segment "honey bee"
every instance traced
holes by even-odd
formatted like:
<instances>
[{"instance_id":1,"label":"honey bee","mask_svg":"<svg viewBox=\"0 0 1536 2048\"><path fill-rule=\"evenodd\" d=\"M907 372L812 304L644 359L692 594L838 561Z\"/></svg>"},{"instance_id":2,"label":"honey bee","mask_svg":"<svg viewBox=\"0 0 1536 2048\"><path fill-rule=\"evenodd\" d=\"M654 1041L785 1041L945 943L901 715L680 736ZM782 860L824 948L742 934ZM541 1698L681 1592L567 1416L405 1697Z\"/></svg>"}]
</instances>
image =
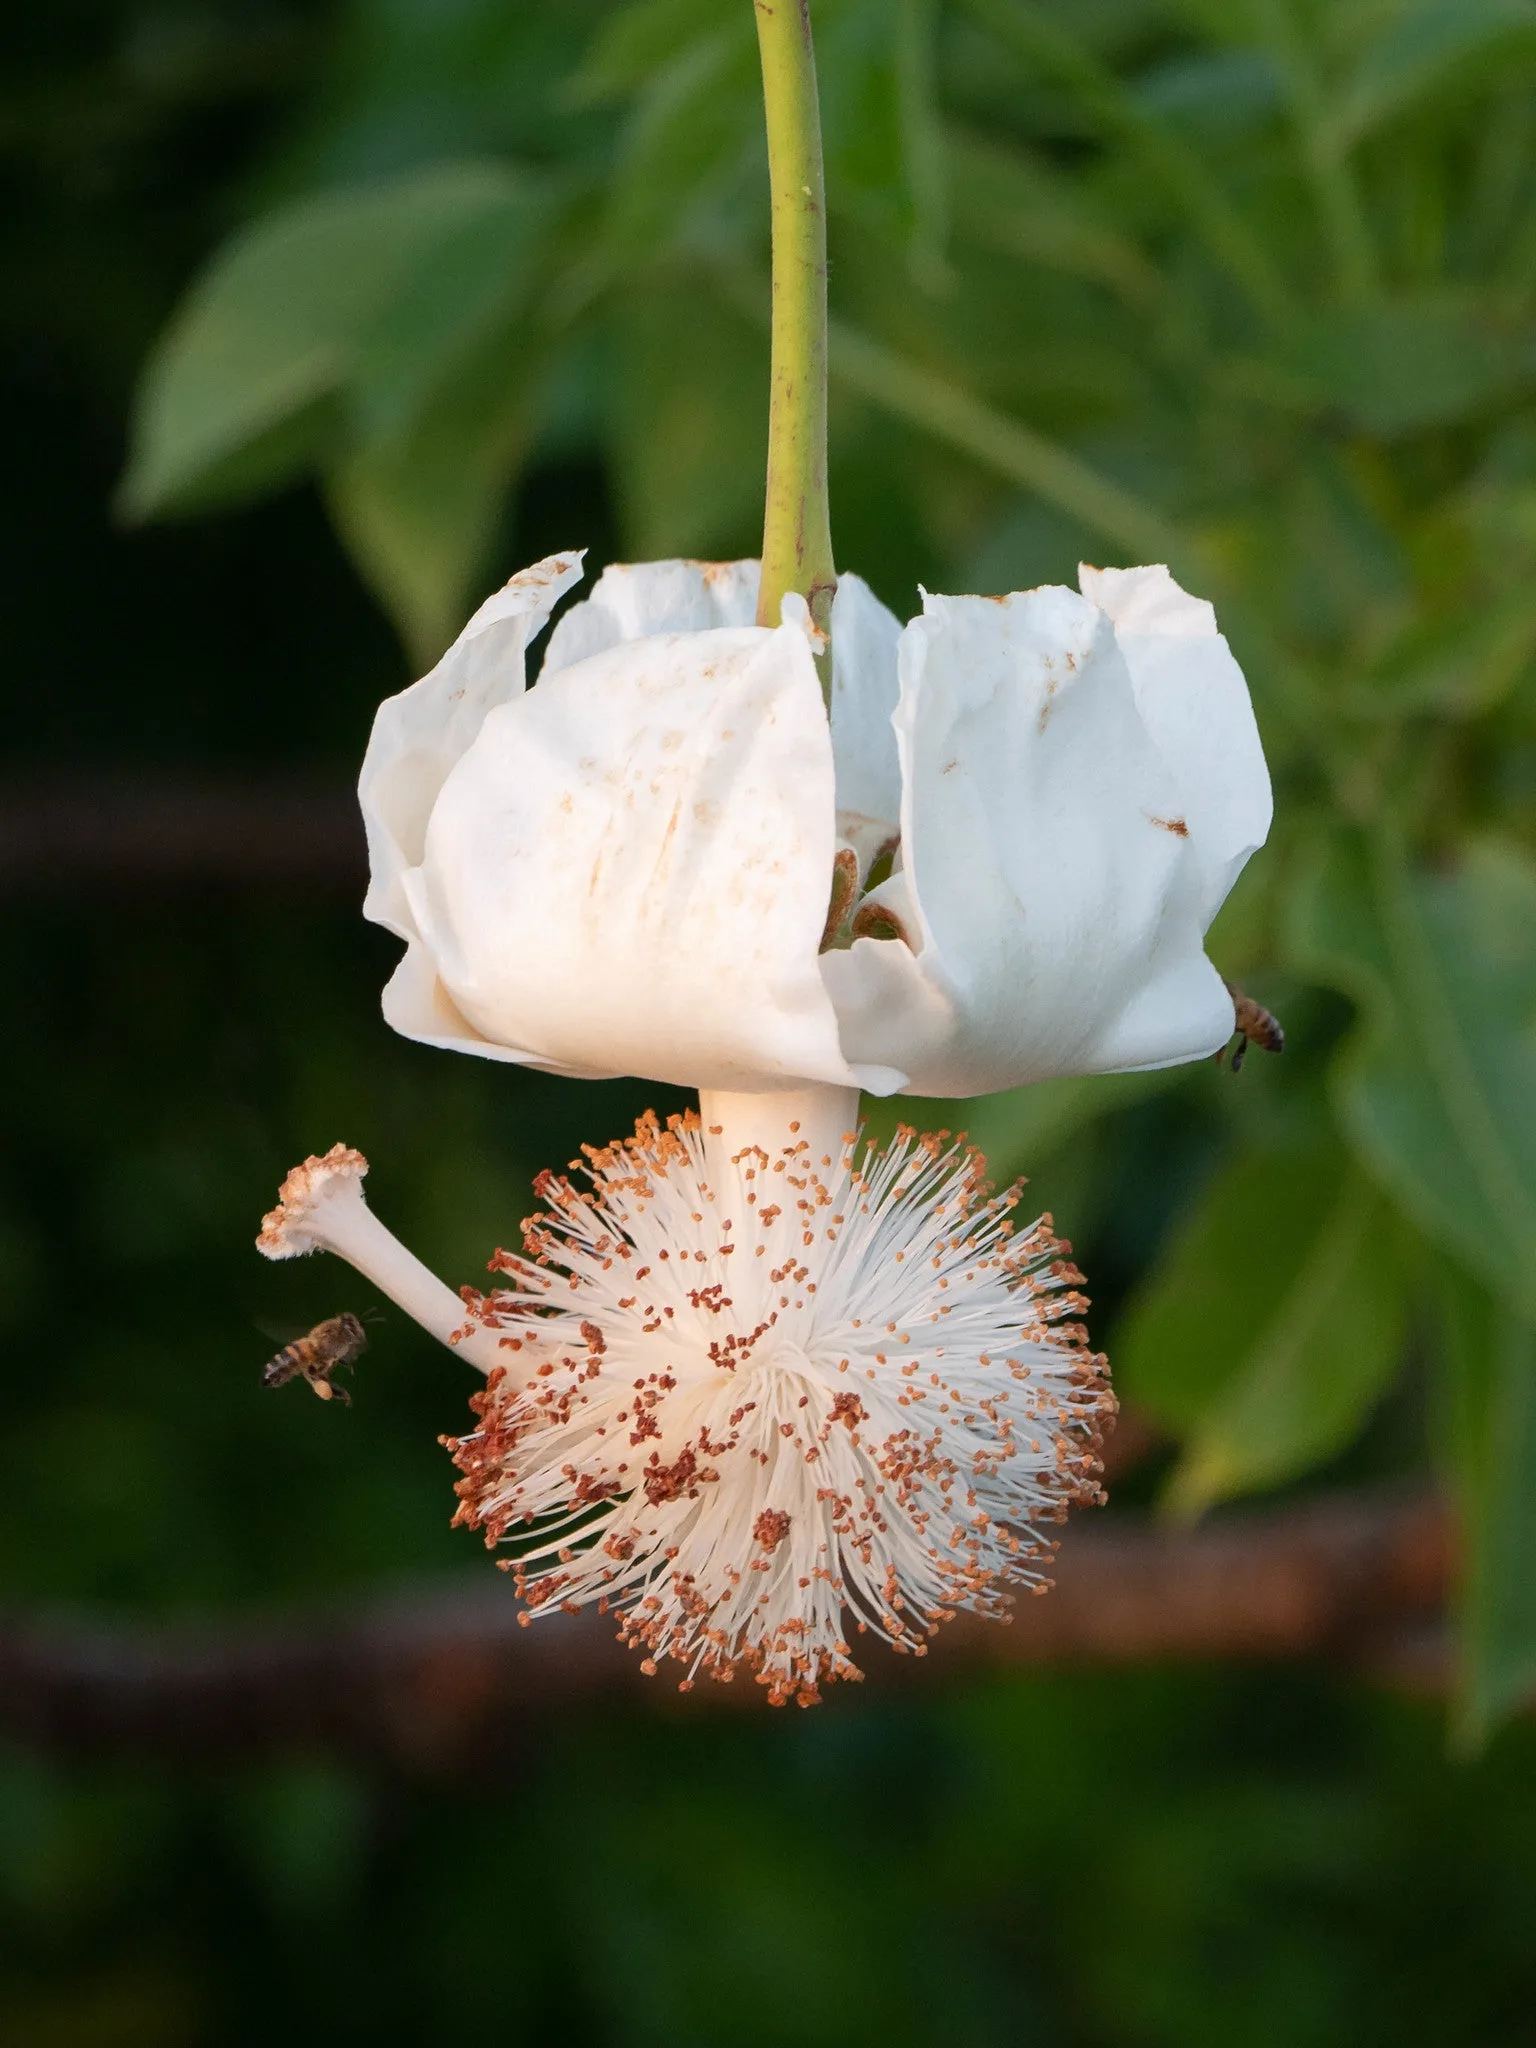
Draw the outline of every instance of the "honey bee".
<instances>
[{"instance_id":1,"label":"honey bee","mask_svg":"<svg viewBox=\"0 0 1536 2048\"><path fill-rule=\"evenodd\" d=\"M1285 1038L1282 1026L1274 1016L1242 991L1237 985L1225 983L1234 1004L1236 1042L1232 1049L1231 1070L1234 1074L1240 1072L1249 1044L1254 1043L1267 1052L1278 1054L1284 1050ZM1224 1047L1216 1056L1219 1064L1225 1053Z\"/></svg>"},{"instance_id":2,"label":"honey bee","mask_svg":"<svg viewBox=\"0 0 1536 2048\"><path fill-rule=\"evenodd\" d=\"M342 1367L351 1367L366 1347L368 1338L360 1318L346 1311L326 1319L279 1351L265 1366L262 1377L264 1386L276 1388L301 1375L321 1400L340 1399L344 1405L350 1405L350 1395L333 1381L333 1375Z\"/></svg>"}]
</instances>

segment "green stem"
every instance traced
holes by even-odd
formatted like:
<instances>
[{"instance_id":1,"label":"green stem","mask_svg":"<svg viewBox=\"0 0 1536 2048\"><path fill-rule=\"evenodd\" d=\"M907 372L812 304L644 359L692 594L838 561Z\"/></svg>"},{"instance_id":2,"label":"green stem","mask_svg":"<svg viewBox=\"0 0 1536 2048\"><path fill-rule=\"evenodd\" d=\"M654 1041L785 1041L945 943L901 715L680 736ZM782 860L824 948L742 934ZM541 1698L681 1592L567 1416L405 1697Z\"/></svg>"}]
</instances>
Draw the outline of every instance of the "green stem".
<instances>
[{"instance_id":1,"label":"green stem","mask_svg":"<svg viewBox=\"0 0 1536 2048\"><path fill-rule=\"evenodd\" d=\"M835 581L827 492L827 326L824 174L809 0L754 0L763 74L772 204L772 357L768 468L758 623L777 626L783 597L792 590L806 597L816 626L828 632Z\"/></svg>"}]
</instances>

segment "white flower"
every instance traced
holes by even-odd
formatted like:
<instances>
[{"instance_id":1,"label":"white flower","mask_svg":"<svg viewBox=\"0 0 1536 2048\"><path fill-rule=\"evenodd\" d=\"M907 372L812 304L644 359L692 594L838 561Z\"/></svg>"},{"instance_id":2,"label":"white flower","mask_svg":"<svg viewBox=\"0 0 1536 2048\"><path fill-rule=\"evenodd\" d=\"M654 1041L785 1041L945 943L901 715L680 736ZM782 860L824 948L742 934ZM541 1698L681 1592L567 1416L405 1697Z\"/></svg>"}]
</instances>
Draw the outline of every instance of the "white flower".
<instances>
[{"instance_id":1,"label":"white flower","mask_svg":"<svg viewBox=\"0 0 1536 2048\"><path fill-rule=\"evenodd\" d=\"M1244 681L1208 605L1187 596L1162 568L1082 571L1082 593L1052 587L995 599L934 596L904 629L856 576L840 579L832 613L833 711L828 731L802 602L787 598L780 628L754 626L757 564L658 563L612 568L556 626L536 687L525 689L524 652L581 569L573 555L526 570L483 606L433 673L380 708L360 782L373 872L365 910L405 939L408 951L385 994L385 1017L408 1037L574 1075L629 1074L705 1087L755 1091L813 1083L939 1096L978 1094L1052 1076L1168 1065L1214 1052L1233 1031L1232 1000L1203 951L1204 932L1271 818L1268 779ZM822 950L835 874L853 912ZM891 873L864 889L882 849L894 856Z\"/></svg>"},{"instance_id":2,"label":"white flower","mask_svg":"<svg viewBox=\"0 0 1536 2048\"><path fill-rule=\"evenodd\" d=\"M997 1611L1004 1576L1039 1586L1049 1550L1037 1527L1099 1494L1097 1448L1114 1400L1073 1314L1084 1304L1047 1219L1016 1234L964 1147L906 1133L884 1154L857 1149L857 1091L971 1095L1054 1075L1167 1064L1215 1051L1233 1030L1232 1000L1201 949L1206 927L1269 822L1269 786L1244 682L1210 614L1159 569L1082 572L1083 590L935 599L905 628L851 575L833 600L830 728L803 600L786 598L780 627L755 626L757 564L615 567L557 625L536 687L525 689L524 652L579 573L579 557L554 557L517 577L483 607L432 674L380 708L361 779L373 874L365 909L407 941L384 1012L409 1037L573 1075L631 1073L699 1088L700 1113L588 1156L585 1187L547 1175L522 1254L498 1254L496 1291L456 1297L383 1230L361 1200L362 1159L340 1147L292 1174L259 1242L269 1256L333 1249L488 1375L475 1431L455 1442L462 1519L505 1545L529 1615L592 1603L619 1613L625 1639L696 1674L750 1669L779 1701L852 1673L846 1622L914 1650L955 1610Z\"/></svg>"},{"instance_id":3,"label":"white flower","mask_svg":"<svg viewBox=\"0 0 1536 2048\"><path fill-rule=\"evenodd\" d=\"M837 1118L857 1107L852 1092L814 1090L801 1097L702 1097L700 1117L642 1121L633 1140L587 1155L587 1187L546 1175L522 1254L497 1254L500 1288L465 1310L434 1281L423 1296L429 1328L491 1369L475 1431L452 1444L462 1474L460 1519L508 1546L526 1618L592 1603L621 1614L623 1639L683 1666L684 1680L751 1670L775 1702L816 1699L819 1683L853 1675L846 1620L915 1653L954 1611L998 1612L1004 1575L1039 1587L1050 1550L1035 1525L1063 1520L1069 1502L1099 1500L1097 1450L1113 1405L1103 1367L1070 1317L1083 1303L1047 1221L1010 1233L1013 1194L993 1197L974 1152L906 1131L888 1151L861 1155ZM260 1241L273 1257L326 1245L350 1257L406 1306L419 1269L362 1206L359 1156L339 1149L296 1170Z\"/></svg>"}]
</instances>

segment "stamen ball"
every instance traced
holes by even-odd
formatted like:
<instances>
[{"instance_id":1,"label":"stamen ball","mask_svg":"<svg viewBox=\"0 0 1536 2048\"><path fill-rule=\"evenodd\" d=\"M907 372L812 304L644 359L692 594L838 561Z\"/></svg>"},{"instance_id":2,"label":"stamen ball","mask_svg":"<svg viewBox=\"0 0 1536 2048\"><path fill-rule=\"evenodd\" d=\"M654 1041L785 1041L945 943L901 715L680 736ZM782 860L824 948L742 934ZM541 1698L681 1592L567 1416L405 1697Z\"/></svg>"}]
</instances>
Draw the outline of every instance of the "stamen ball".
<instances>
[{"instance_id":1,"label":"stamen ball","mask_svg":"<svg viewBox=\"0 0 1536 2048\"><path fill-rule=\"evenodd\" d=\"M814 1156L806 1140L736 1153L692 1116L641 1119L632 1138L586 1153L581 1180L545 1174L537 1185L545 1209L525 1224L523 1253L497 1253L498 1286L470 1307L505 1357L474 1402L478 1427L448 1443L460 1472L458 1521L503 1546L528 1617L594 1604L620 1614L622 1640L694 1677L749 1670L775 1701L813 1702L828 1679L856 1678L848 1627L920 1655L940 1624L960 1610L998 1615L1013 1584L1040 1586L1055 1545L1041 1532L1075 1504L1101 1501L1099 1450L1114 1404L1104 1359L1090 1351L1078 1314L1086 1304L1048 1217L1015 1230L1016 1189L994 1194L979 1155L961 1142L902 1129L890 1146Z\"/></svg>"}]
</instances>

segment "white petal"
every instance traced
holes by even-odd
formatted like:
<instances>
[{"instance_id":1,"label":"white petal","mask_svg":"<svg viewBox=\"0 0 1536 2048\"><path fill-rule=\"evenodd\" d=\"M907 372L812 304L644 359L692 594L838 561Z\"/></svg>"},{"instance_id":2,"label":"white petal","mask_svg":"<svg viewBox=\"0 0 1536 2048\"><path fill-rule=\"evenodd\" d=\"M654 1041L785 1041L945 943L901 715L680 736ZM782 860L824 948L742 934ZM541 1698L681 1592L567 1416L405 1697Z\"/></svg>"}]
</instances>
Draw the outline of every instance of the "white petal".
<instances>
[{"instance_id":1,"label":"white petal","mask_svg":"<svg viewBox=\"0 0 1536 2048\"><path fill-rule=\"evenodd\" d=\"M648 637L546 674L532 691L495 709L448 780L431 819L423 868L410 882L416 916L452 1005L491 1050L570 1073L620 1072L720 1089L770 1089L799 1079L849 1085L859 1081L840 1054L835 1016L816 965L834 850L832 752L814 664L803 632L789 625Z\"/></svg>"},{"instance_id":2,"label":"white petal","mask_svg":"<svg viewBox=\"0 0 1536 2048\"><path fill-rule=\"evenodd\" d=\"M402 1036L444 1049L472 1053L497 1060L545 1068L590 1079L614 1078L619 1069L576 1070L506 1047L486 1038L461 1012L438 975L436 963L427 948L418 941L411 943L383 992L382 1011L385 1022ZM408 871L403 885L413 904L421 900L420 869Z\"/></svg>"},{"instance_id":3,"label":"white petal","mask_svg":"<svg viewBox=\"0 0 1536 2048\"><path fill-rule=\"evenodd\" d=\"M1249 856L1265 842L1273 814L1270 782L1245 680L1208 604L1187 596L1163 568L1096 570L1085 566L1079 571L1084 593L1110 615L1132 678L1140 713L1178 788L1178 811L1186 824L1199 873L1201 929L1208 928Z\"/></svg>"},{"instance_id":4,"label":"white petal","mask_svg":"<svg viewBox=\"0 0 1536 2048\"><path fill-rule=\"evenodd\" d=\"M1214 608L1208 601L1193 598L1176 583L1165 565L1102 569L1080 563L1079 578L1081 592L1108 615L1120 633L1171 634L1188 637L1214 637L1218 631Z\"/></svg>"},{"instance_id":5,"label":"white petal","mask_svg":"<svg viewBox=\"0 0 1536 2048\"><path fill-rule=\"evenodd\" d=\"M614 564L605 569L588 598L569 609L552 633L541 675L545 676L618 646L651 636L730 627L750 627L755 623L760 573L756 559L714 564L685 559L633 564Z\"/></svg>"},{"instance_id":6,"label":"white petal","mask_svg":"<svg viewBox=\"0 0 1536 2048\"><path fill-rule=\"evenodd\" d=\"M931 979L913 953L899 942L860 938L848 949L829 951L820 957L821 974L837 1013L844 1054L860 1074L865 1090L880 1097L898 1093L959 1094L971 1092L961 1085L949 1089L933 1081L954 1067L958 1031L957 1008L953 999Z\"/></svg>"},{"instance_id":7,"label":"white petal","mask_svg":"<svg viewBox=\"0 0 1536 2048\"><path fill-rule=\"evenodd\" d=\"M1234 1025L1233 1004L1224 981L1210 961L1190 948L1164 947L1158 968L1096 1045L1092 1072L1138 1071L1166 1067L1209 1056L1231 1037Z\"/></svg>"},{"instance_id":8,"label":"white petal","mask_svg":"<svg viewBox=\"0 0 1536 2048\"><path fill-rule=\"evenodd\" d=\"M403 875L420 861L431 810L449 770L473 741L488 710L524 690L524 654L529 641L540 631L560 596L580 578L582 553L550 557L519 573L479 608L454 643L427 677L379 705L358 784L369 850L370 880L364 915L411 941L416 933L403 887Z\"/></svg>"},{"instance_id":9,"label":"white petal","mask_svg":"<svg viewBox=\"0 0 1536 2048\"><path fill-rule=\"evenodd\" d=\"M891 720L898 697L897 650L902 625L858 576L840 576L832 614L833 676L831 713L840 829L867 861L897 831L900 797L899 765ZM609 566L587 599L567 611L552 635L542 671L546 676L607 649L653 635L754 624L761 565L753 559L720 564L683 560Z\"/></svg>"},{"instance_id":10,"label":"white petal","mask_svg":"<svg viewBox=\"0 0 1536 2048\"><path fill-rule=\"evenodd\" d=\"M845 573L839 577L831 618L832 664L831 722L836 771L836 796L840 837L858 851L865 866L898 829L900 810L900 765L892 720L899 697L898 656L901 624L858 576Z\"/></svg>"},{"instance_id":11,"label":"white petal","mask_svg":"<svg viewBox=\"0 0 1536 2048\"><path fill-rule=\"evenodd\" d=\"M932 597L901 639L901 699L896 721L904 780L902 836L916 960L895 941L862 940L826 972L839 1009L847 1058L905 1070L910 1092L943 1095L982 1093L1056 1075L1165 1063L1214 1050L1232 1028L1229 1003L1217 1015L1201 947L1203 879L1179 805L1183 795L1146 726L1110 620L1098 607L1066 589L1044 589L999 600Z\"/></svg>"}]
</instances>

